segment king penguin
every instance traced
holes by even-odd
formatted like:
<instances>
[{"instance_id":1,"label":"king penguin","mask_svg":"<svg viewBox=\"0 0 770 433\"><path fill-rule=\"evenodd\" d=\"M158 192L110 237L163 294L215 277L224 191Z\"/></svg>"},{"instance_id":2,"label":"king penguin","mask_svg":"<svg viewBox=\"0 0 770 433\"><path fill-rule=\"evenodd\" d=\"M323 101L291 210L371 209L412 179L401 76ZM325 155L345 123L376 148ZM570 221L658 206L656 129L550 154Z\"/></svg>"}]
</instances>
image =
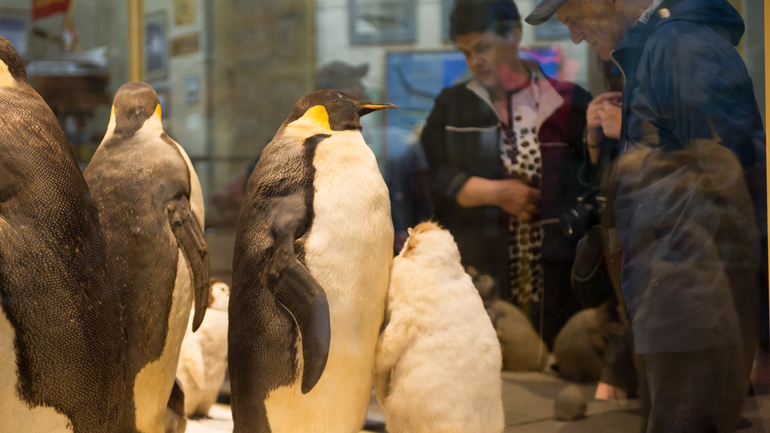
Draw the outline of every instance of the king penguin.
<instances>
[{"instance_id":1,"label":"king penguin","mask_svg":"<svg viewBox=\"0 0 770 433\"><path fill-rule=\"evenodd\" d=\"M122 86L115 95L108 130L84 174L98 209L121 297L128 349L126 366L127 372L125 404L119 433L163 433L165 411L172 389L181 346L194 298L193 330L197 330L205 313L208 300L209 272L208 254L204 234L204 211L201 189L197 176L185 151L163 131L159 99L153 88L145 83L131 82Z\"/></svg>"},{"instance_id":2,"label":"king penguin","mask_svg":"<svg viewBox=\"0 0 770 433\"><path fill-rule=\"evenodd\" d=\"M27 82L23 63L11 44L0 36L0 432L51 433L94 433L113 432L118 424L122 404L124 346L119 295L106 264L106 248L97 212L70 146L52 111Z\"/></svg>"},{"instance_id":3,"label":"king penguin","mask_svg":"<svg viewBox=\"0 0 770 433\"><path fill-rule=\"evenodd\" d=\"M388 192L374 155L362 137L359 116L395 105L363 102L336 90L320 90L301 98L263 153L249 181L237 228L229 314L229 362L234 433L287 433L292 432L337 433L358 432L363 425L372 387L376 342L383 318L392 252L393 233Z\"/></svg>"}]
</instances>

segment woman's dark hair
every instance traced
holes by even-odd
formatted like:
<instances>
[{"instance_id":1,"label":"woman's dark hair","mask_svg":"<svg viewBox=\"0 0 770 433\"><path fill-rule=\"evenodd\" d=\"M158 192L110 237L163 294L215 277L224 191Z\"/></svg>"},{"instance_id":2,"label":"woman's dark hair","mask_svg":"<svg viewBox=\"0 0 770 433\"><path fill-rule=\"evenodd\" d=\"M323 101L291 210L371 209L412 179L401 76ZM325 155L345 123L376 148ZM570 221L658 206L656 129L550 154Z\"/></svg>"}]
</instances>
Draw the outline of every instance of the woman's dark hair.
<instances>
[{"instance_id":1,"label":"woman's dark hair","mask_svg":"<svg viewBox=\"0 0 770 433\"><path fill-rule=\"evenodd\" d=\"M515 4L512 0L456 0L450 15L450 39L455 43L458 36L474 32L493 32L499 35L504 36L514 28L521 28L521 17Z\"/></svg>"}]
</instances>

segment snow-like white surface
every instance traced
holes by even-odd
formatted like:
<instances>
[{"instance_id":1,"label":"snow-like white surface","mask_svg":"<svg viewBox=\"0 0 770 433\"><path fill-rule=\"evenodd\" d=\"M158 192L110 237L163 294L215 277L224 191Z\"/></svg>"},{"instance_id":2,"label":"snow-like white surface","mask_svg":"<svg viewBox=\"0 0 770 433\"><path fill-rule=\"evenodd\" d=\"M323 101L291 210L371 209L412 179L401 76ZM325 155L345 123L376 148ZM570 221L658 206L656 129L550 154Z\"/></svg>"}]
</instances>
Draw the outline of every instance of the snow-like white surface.
<instances>
[{"instance_id":1,"label":"snow-like white surface","mask_svg":"<svg viewBox=\"0 0 770 433\"><path fill-rule=\"evenodd\" d=\"M209 410L209 418L196 420L188 420L186 433L217 433L224 432L231 433L233 430L233 422L230 407L224 405L216 404Z\"/></svg>"},{"instance_id":2,"label":"snow-like white surface","mask_svg":"<svg viewBox=\"0 0 770 433\"><path fill-rule=\"evenodd\" d=\"M209 411L209 418L196 420L188 420L186 431L186 433L231 433L233 430L233 424L231 412L229 406L219 404L215 404Z\"/></svg>"}]
</instances>

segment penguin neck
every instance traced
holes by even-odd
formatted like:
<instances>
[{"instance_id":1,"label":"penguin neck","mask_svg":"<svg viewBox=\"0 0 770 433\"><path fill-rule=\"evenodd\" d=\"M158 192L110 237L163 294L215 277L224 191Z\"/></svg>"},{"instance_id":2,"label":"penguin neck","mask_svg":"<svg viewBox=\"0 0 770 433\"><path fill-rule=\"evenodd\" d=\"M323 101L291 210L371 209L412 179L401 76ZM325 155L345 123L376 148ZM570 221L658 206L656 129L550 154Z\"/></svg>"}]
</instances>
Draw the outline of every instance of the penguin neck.
<instances>
[{"instance_id":1,"label":"penguin neck","mask_svg":"<svg viewBox=\"0 0 770 433\"><path fill-rule=\"evenodd\" d=\"M160 112L156 111L153 115L146 119L140 128L134 134L134 136L139 136L147 134L155 136L159 136L164 133ZM113 105L107 131L103 140L104 143L114 136L117 123L114 106Z\"/></svg>"},{"instance_id":2,"label":"penguin neck","mask_svg":"<svg viewBox=\"0 0 770 433\"><path fill-rule=\"evenodd\" d=\"M5 87L18 87L18 83L16 79L12 75L6 63L0 60L0 88Z\"/></svg>"}]
</instances>

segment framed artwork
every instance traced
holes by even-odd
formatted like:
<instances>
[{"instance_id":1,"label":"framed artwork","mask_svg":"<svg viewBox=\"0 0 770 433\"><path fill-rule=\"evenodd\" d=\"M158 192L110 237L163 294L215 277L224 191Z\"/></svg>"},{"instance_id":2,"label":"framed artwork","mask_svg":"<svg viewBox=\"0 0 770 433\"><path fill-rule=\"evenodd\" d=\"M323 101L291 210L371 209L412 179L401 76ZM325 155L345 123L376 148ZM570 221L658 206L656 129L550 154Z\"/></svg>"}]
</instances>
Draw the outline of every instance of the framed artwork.
<instances>
[{"instance_id":1,"label":"framed artwork","mask_svg":"<svg viewBox=\"0 0 770 433\"><path fill-rule=\"evenodd\" d=\"M0 8L0 35L6 39L11 43L22 58L24 58L28 52L28 47L30 24L30 16L29 11L9 8Z\"/></svg>"},{"instance_id":2,"label":"framed artwork","mask_svg":"<svg viewBox=\"0 0 770 433\"><path fill-rule=\"evenodd\" d=\"M145 75L147 80L161 80L166 78L168 66L168 53L166 17L165 11L158 11L145 15L145 63L146 71Z\"/></svg>"},{"instance_id":3,"label":"framed artwork","mask_svg":"<svg viewBox=\"0 0 770 433\"><path fill-rule=\"evenodd\" d=\"M451 41L449 34L450 26L450 17L452 8L455 0L441 0L442 4L442 25L443 39L446 43Z\"/></svg>"},{"instance_id":4,"label":"framed artwork","mask_svg":"<svg viewBox=\"0 0 770 433\"><path fill-rule=\"evenodd\" d=\"M472 74L468 69L464 55L458 51L395 51L386 53L386 101L396 104L401 108L387 113L386 120L388 126L394 126L406 130L411 130L427 118L435 103L435 99L444 87L448 87L471 78Z\"/></svg>"},{"instance_id":5,"label":"framed artwork","mask_svg":"<svg viewBox=\"0 0 770 433\"><path fill-rule=\"evenodd\" d=\"M187 104L194 104L199 101L200 93L200 79L198 75L186 75L184 78L184 86L185 100Z\"/></svg>"},{"instance_id":6,"label":"framed artwork","mask_svg":"<svg viewBox=\"0 0 770 433\"><path fill-rule=\"evenodd\" d=\"M190 23L195 21L195 13L194 4L193 0L174 0L174 8L175 24L180 25Z\"/></svg>"},{"instance_id":7,"label":"framed artwork","mask_svg":"<svg viewBox=\"0 0 770 433\"><path fill-rule=\"evenodd\" d=\"M170 118L170 89L164 86L153 86L159 99L160 104L161 108L161 118L164 120Z\"/></svg>"},{"instance_id":8,"label":"framed artwork","mask_svg":"<svg viewBox=\"0 0 770 433\"><path fill-rule=\"evenodd\" d=\"M412 0L349 0L349 21L350 39L352 45L361 45L411 42L416 39L415 21L416 11L416 2Z\"/></svg>"},{"instance_id":9,"label":"framed artwork","mask_svg":"<svg viewBox=\"0 0 770 433\"><path fill-rule=\"evenodd\" d=\"M185 35L176 37L172 41L172 55L177 56L195 53L200 50L200 40L199 33L192 33Z\"/></svg>"}]
</instances>

